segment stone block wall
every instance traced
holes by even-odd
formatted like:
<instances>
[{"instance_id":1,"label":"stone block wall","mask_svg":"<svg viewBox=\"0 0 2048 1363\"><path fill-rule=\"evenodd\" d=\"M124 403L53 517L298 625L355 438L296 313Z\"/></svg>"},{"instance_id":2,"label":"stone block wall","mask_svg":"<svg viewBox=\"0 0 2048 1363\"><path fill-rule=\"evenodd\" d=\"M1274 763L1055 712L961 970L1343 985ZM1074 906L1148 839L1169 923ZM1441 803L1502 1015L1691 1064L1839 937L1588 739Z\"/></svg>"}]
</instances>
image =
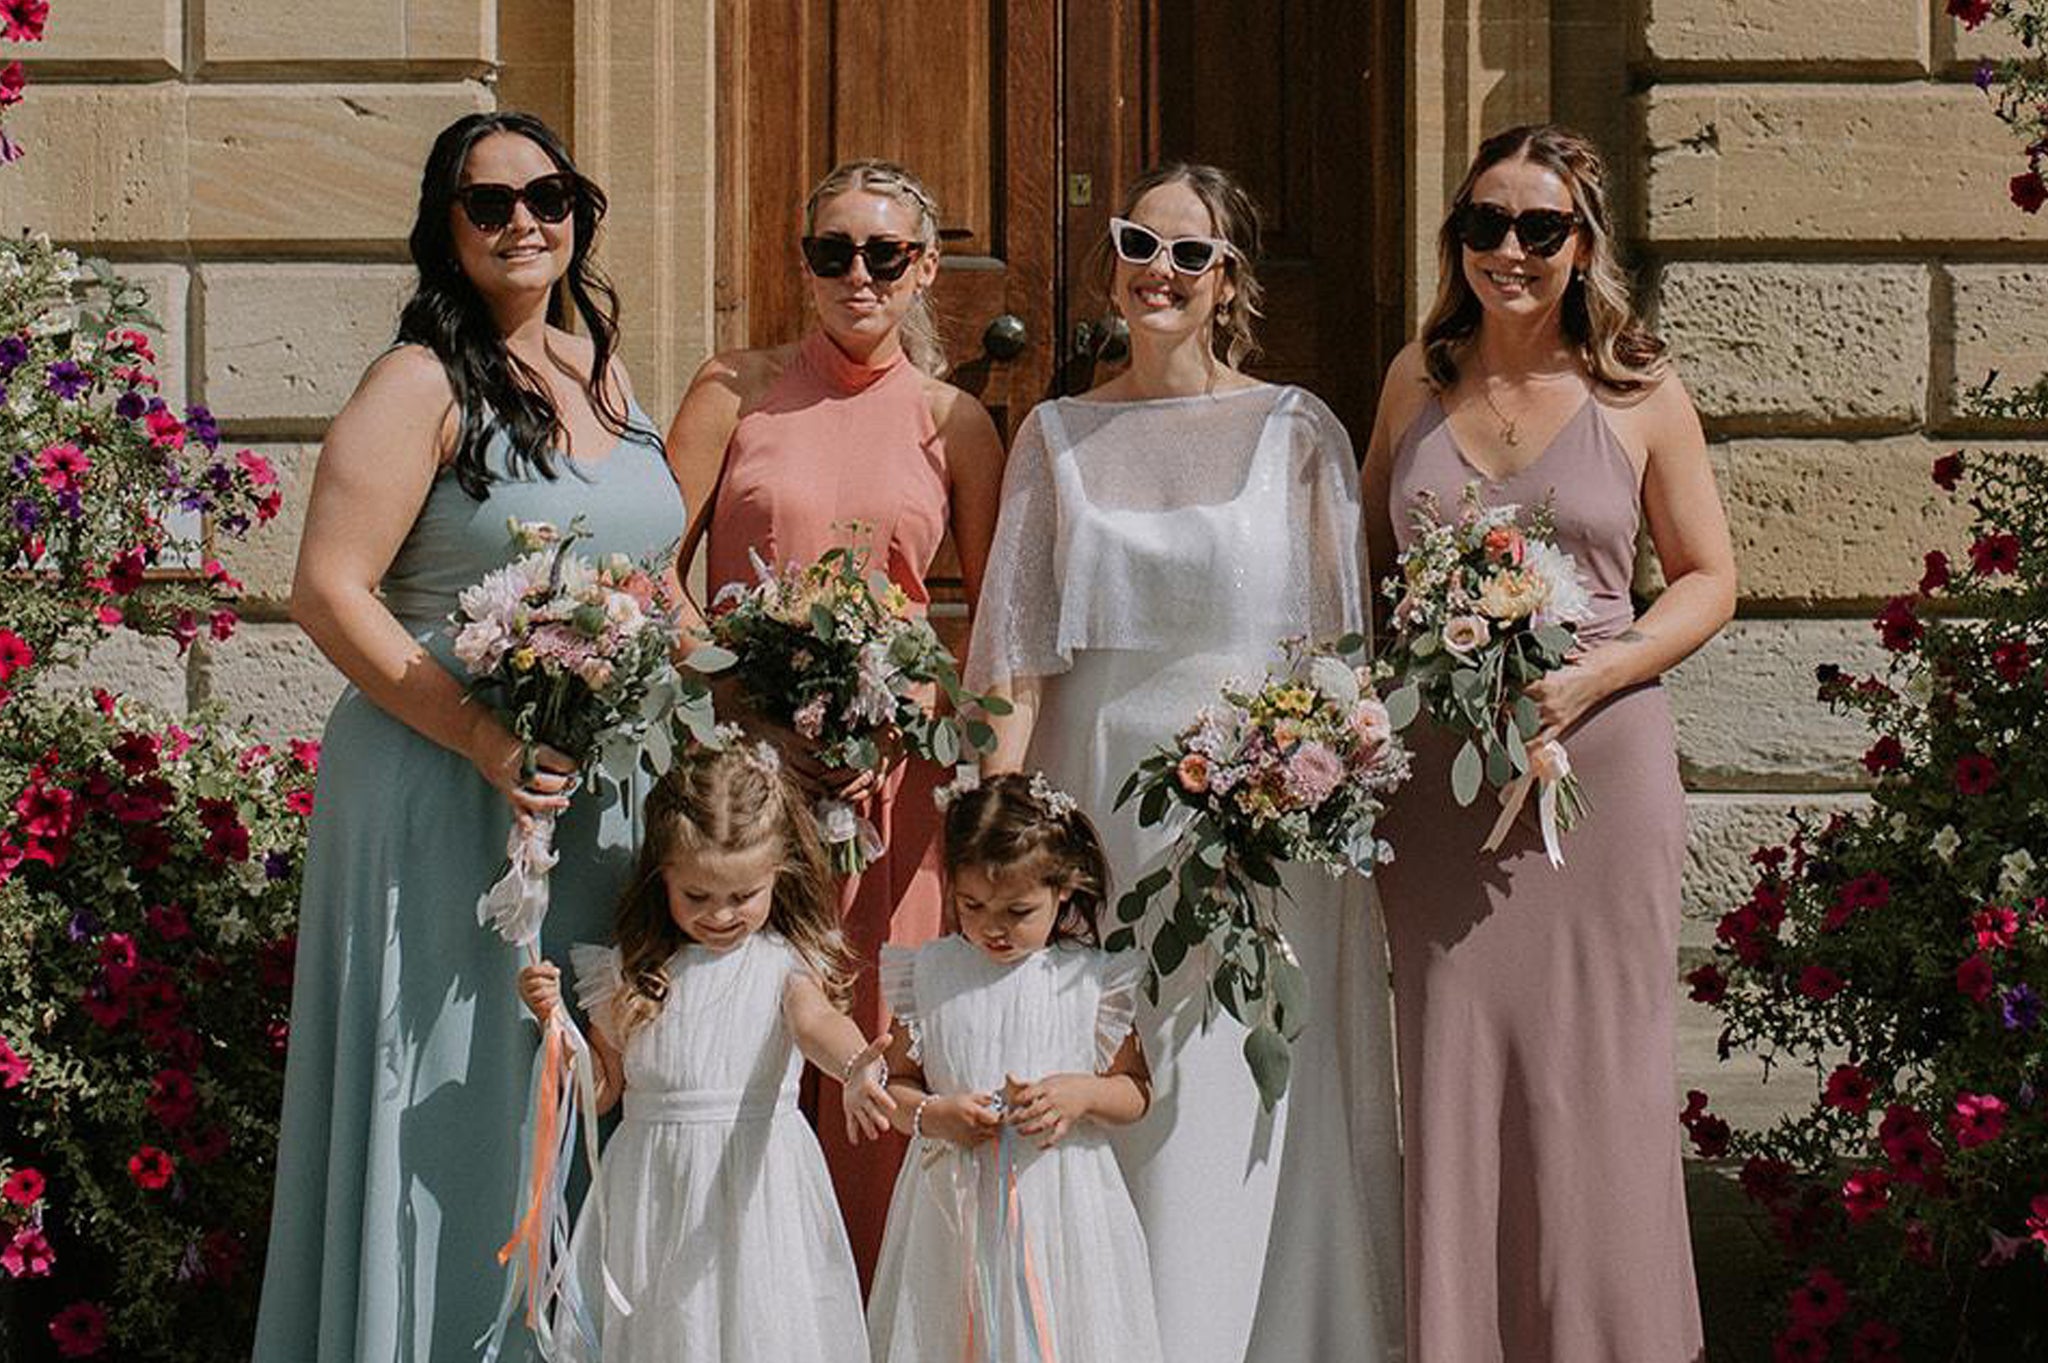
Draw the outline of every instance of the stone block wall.
<instances>
[{"instance_id":1,"label":"stone block wall","mask_svg":"<svg viewBox=\"0 0 2048 1363\"><path fill-rule=\"evenodd\" d=\"M1967 413L1966 393L1995 368L2018 380L2048 369L2048 216L2028 217L2007 204L2004 182L2022 166L2013 140L1969 78L1987 43L1946 18L1941 0L1872 0L1856 5L1787 5L1775 0L1637 0L1627 45L1579 41L1587 31L1560 26L1552 63L1561 114L1584 112L1610 146L1644 289L1705 422L1743 573L1739 620L1670 679L1693 814L1685 940L1690 955L1710 946L1714 918L1744 892L1750 848L1781 831L1791 810L1855 798L1865 733L1813 700L1812 667L1825 660L1867 669L1883 659L1868 617L1886 596L1912 588L1924 547L1959 549L1964 520L1927 477L1934 457L1954 448L1991 442L2048 452L2048 432L2000 429ZM1585 6L1561 2L1558 16L1591 19Z\"/></svg>"},{"instance_id":2,"label":"stone block wall","mask_svg":"<svg viewBox=\"0 0 2048 1363\"><path fill-rule=\"evenodd\" d=\"M166 706L218 700L236 717L275 735L316 734L343 682L285 615L295 553L317 440L369 361L386 345L411 272L404 256L420 165L435 133L457 115L494 106L500 69L499 0L66 0L54 5L45 42L21 49L33 84L8 126L30 154L4 172L0 233L32 228L110 260L148 286L164 333L162 377L168 397L212 406L231 442L256 447L279 468L287 513L244 545L222 543L224 561L248 585L244 626L234 639L180 656L168 645L116 638L83 667L94 679Z\"/></svg>"}]
</instances>

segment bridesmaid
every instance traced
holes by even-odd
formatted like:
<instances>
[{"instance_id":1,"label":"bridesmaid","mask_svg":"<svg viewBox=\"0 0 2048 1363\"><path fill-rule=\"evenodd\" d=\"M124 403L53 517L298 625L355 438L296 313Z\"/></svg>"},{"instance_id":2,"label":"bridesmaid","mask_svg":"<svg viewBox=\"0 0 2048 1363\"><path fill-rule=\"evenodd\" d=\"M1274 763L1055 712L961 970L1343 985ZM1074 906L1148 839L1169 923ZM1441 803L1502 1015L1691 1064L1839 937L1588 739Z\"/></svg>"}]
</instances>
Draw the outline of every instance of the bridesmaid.
<instances>
[{"instance_id":1,"label":"bridesmaid","mask_svg":"<svg viewBox=\"0 0 2048 1363\"><path fill-rule=\"evenodd\" d=\"M802 256L817 326L797 344L714 355L696 375L669 430L669 445L683 486L700 508L691 540L708 529L707 599L726 583L753 581L749 550L771 563L812 561L859 526L857 546L922 608L930 602L926 578L943 535L951 530L969 601L976 600L996 516L1004 451L988 414L973 397L941 380L946 364L928 294L939 270L938 211L925 187L902 166L866 159L837 167L813 190L806 204ZM920 763L898 765L880 779L821 770L794 734L774 734L792 766L816 792L829 787L863 809L886 841L886 851L842 892L846 932L860 962L853 1016L872 1036L887 1022L876 971L882 944L919 945L938 935L941 911L933 788L943 776ZM870 1280L905 1140L892 1134L855 1148L846 1138L836 1086L822 1085L816 1093L816 1123L848 1226L864 1289Z\"/></svg>"},{"instance_id":2,"label":"bridesmaid","mask_svg":"<svg viewBox=\"0 0 2048 1363\"><path fill-rule=\"evenodd\" d=\"M544 747L536 774L522 780L522 744L483 707L466 703L445 624L459 590L509 559L506 519L587 520L595 551L647 556L671 541L684 510L655 434L614 358L616 299L589 259L606 200L574 167L557 136L526 114L467 115L440 134L426 164L410 247L420 281L399 322L399 345L374 363L330 429L315 474L291 602L296 620L352 683L329 718L306 866L275 1206L254 1357L257 1363L409 1363L468 1358L497 1313L504 1275L493 1254L512 1228L533 1029L517 1002L515 951L477 924L472 905L500 871L511 819L561 809L545 953L602 937L632 855L637 796L568 795L569 759ZM564 283L586 335L561 330L549 309ZM534 1359L531 1340L519 1329L502 1358Z\"/></svg>"},{"instance_id":3,"label":"bridesmaid","mask_svg":"<svg viewBox=\"0 0 2048 1363\"><path fill-rule=\"evenodd\" d=\"M1676 951L1686 819L1669 708L1657 679L1729 620L1737 591L1732 550L1695 410L1657 340L1637 320L1615 252L1602 161L1586 139L1557 127L1517 127L1484 142L1439 233L1439 293L1419 335L1390 366L1364 471L1378 581L1411 535L1410 512L1424 491L1449 508L1474 480L1488 503L1555 503L1559 540L1585 573L1597 607L1574 662L1531 688L1545 735L1563 738L1593 810L1564 841L1565 868L1553 870L1527 817L1496 854L1480 851L1498 811L1485 799L1461 810L1449 799L1449 742L1415 731L1416 771L1384 828L1401 855L1379 875L1393 955L1406 1167L1409 1363L1692 1363L1703 1350L1681 1172L1674 1070ZM1668 586L1638 620L1629 593L1639 529L1646 526Z\"/></svg>"},{"instance_id":4,"label":"bridesmaid","mask_svg":"<svg viewBox=\"0 0 2048 1363\"><path fill-rule=\"evenodd\" d=\"M1125 886L1165 859L1171 834L1113 806L1124 777L1214 699L1227 678L1259 676L1289 636L1330 637L1364 627L1360 491L1351 442L1332 412L1309 392L1246 375L1260 299L1258 211L1228 174L1212 166L1166 164L1132 184L1103 244L1101 277L1109 305L1129 323L1130 367L1085 395L1040 403L1020 427L1005 476L1001 514L970 660L970 680L1012 698L990 769L1040 768L1098 824L1114 876ZM1263 1110L1242 1052L1246 1029L1215 1005L1197 968L1172 975L1136 1019L1155 1085L1149 1115L1113 1138L1146 1236L1165 1355L1179 1363L1390 1363L1399 1357L1401 1233L1386 951L1367 881L1298 867L1279 908L1311 993L1311 1021L1296 1046L1290 1090L1271 1112Z\"/></svg>"}]
</instances>

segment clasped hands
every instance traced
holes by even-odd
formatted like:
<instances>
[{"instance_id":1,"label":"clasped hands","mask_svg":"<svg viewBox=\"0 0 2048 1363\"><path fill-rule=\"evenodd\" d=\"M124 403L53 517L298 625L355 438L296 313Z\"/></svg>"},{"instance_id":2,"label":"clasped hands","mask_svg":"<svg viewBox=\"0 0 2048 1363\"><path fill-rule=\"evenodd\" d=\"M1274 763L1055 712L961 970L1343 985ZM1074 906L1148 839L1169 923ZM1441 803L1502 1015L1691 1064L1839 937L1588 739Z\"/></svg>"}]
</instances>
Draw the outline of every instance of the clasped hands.
<instances>
[{"instance_id":1,"label":"clasped hands","mask_svg":"<svg viewBox=\"0 0 2048 1363\"><path fill-rule=\"evenodd\" d=\"M1006 1124L1022 1135L1036 1137L1041 1148L1057 1146L1089 1112L1088 1085L1095 1076L1076 1074L1054 1074L1031 1082L1009 1075L1001 1093L962 1093L931 1096L925 1103L921 1129L928 1135L970 1148L996 1138Z\"/></svg>"}]
</instances>

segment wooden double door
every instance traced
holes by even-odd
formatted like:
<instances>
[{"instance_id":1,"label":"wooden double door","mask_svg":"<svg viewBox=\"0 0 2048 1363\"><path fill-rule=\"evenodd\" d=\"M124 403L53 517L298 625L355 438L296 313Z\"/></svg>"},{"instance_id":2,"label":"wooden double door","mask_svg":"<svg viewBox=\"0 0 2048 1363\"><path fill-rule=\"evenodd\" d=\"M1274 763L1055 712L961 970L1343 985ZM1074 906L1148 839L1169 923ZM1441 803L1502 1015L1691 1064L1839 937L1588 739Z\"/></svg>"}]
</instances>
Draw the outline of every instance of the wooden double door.
<instances>
[{"instance_id":1,"label":"wooden double door","mask_svg":"<svg viewBox=\"0 0 2048 1363\"><path fill-rule=\"evenodd\" d=\"M1346 422L1362 454L1380 374L1403 340L1401 6L1333 0L719 0L717 344L722 348L783 343L806 327L797 243L804 194L837 162L879 156L912 167L940 201L944 265L934 296L959 384L980 396L1007 437L1035 401L1097 382L1121 350L1099 283L1099 245L1126 185L1164 158L1213 162L1240 178L1264 211L1267 309L1257 374L1310 387Z\"/></svg>"}]
</instances>

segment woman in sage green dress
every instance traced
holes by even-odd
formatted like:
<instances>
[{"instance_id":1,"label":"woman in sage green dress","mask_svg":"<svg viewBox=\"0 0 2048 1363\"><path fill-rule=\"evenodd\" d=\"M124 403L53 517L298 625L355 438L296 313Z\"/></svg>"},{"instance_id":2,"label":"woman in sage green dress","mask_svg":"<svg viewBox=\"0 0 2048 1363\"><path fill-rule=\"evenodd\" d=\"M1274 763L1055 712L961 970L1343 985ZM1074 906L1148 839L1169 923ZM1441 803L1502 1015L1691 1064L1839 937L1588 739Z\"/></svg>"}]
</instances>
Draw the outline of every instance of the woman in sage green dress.
<instances>
[{"instance_id":1,"label":"woman in sage green dress","mask_svg":"<svg viewBox=\"0 0 2048 1363\"><path fill-rule=\"evenodd\" d=\"M293 593L294 616L351 683L328 723L304 883L281 1149L254 1363L422 1363L469 1359L497 1313L504 1278L495 1254L512 1229L534 1030L517 1003L515 950L476 922L475 899L500 873L511 820L562 809L543 953L564 958L571 940L602 940L631 860L638 798L600 786L570 797L567 757L543 748L537 774L522 780L522 746L484 707L465 703L445 624L459 591L510 558L507 518L586 522L593 552L646 556L668 545L683 525L682 497L613 357L616 300L587 262L604 201L543 124L519 114L469 115L441 133L426 167L411 248L421 281L400 322L398 346L375 363L330 429L317 469ZM549 324L549 302L564 279L585 325L580 338ZM501 1358L525 1363L535 1352L518 1324Z\"/></svg>"}]
</instances>

